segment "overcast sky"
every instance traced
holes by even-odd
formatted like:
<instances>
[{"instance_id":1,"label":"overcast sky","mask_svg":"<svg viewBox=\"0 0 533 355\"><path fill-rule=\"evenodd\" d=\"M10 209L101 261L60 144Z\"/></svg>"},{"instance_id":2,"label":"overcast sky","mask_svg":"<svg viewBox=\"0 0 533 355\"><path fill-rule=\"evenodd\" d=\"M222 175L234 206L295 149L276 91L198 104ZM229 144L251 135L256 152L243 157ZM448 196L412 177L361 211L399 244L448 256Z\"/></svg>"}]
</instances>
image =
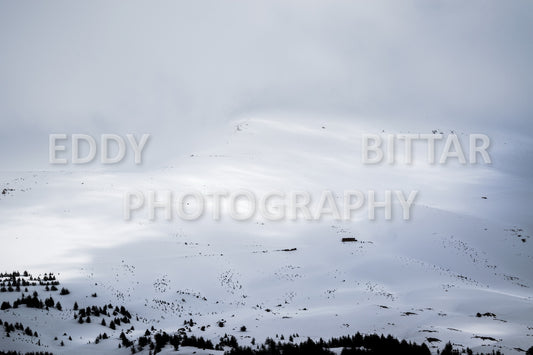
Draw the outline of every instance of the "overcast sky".
<instances>
[{"instance_id":1,"label":"overcast sky","mask_svg":"<svg viewBox=\"0 0 533 355\"><path fill-rule=\"evenodd\" d=\"M89 133L97 136L103 133L152 133L152 167L162 166L176 155L187 155L231 122L257 114L313 116L327 119L373 122L384 128L405 131L416 129L441 128L500 134L520 144L504 160L510 170L529 176L533 104L530 96L533 91L533 3L529 1L379 1L365 2L321 1L231 1L90 2L54 1L44 2L0 1L0 161L3 170L48 169L48 133Z\"/></svg>"}]
</instances>

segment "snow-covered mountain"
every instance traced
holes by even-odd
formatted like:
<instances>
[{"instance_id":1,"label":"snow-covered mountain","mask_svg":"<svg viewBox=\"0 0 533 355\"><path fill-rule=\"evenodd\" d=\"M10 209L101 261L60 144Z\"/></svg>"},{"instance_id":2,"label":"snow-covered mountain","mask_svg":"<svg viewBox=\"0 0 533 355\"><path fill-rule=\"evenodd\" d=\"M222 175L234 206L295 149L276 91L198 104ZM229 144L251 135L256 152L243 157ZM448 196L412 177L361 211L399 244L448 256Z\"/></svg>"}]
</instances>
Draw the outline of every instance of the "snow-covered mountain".
<instances>
[{"instance_id":1,"label":"snow-covered mountain","mask_svg":"<svg viewBox=\"0 0 533 355\"><path fill-rule=\"evenodd\" d=\"M13 303L23 292L30 296L35 288L43 300L49 297L61 302L62 310L20 308L1 311L0 320L11 323L19 322L39 333L39 337L1 333L1 349L60 353L125 352L117 347L120 332L135 326L127 335L134 340L151 327L173 333L184 327L184 321L194 320L189 333L217 342L225 334L235 335L239 343L262 342L267 337L298 335L317 339L357 333L391 334L407 341L426 342L434 352L450 340L458 349L469 347L480 353L498 349L507 355L529 349L533 335L532 252L530 212L523 210L531 193L527 181L494 165L430 165L423 159L414 159L414 165L366 165L361 163L361 133L389 131L387 127L360 127L343 122L251 117L229 123L219 137L203 149L183 153L165 168L149 171L80 170L2 173L2 187L7 190L0 198L2 253L2 270L27 270L35 276L53 272L70 294L62 296L41 286L15 292L1 292L0 299ZM223 211L217 222L208 213L196 221L184 221L174 214L169 222L161 211L150 221L147 206L133 212L130 221L123 220L124 193L131 191L208 192L247 189L259 194L269 191L309 191L315 200L324 188L333 191L339 203L345 190L375 191L382 198L384 189L419 190L409 221L403 221L399 204L394 202L392 220L385 220L383 209L376 209L376 220L368 220L366 204L347 222L325 216L319 221L294 220L270 221L258 216L247 221L234 221ZM75 301L81 308L111 304L125 307L132 315L131 322L112 330L99 324L101 318L93 316L91 324L79 324L72 309ZM499 149L507 142L505 136L497 136L492 151L496 162L501 155L514 153L511 147ZM94 344L96 337L105 331L110 338ZM415 149L415 157L422 157L426 148Z\"/></svg>"},{"instance_id":2,"label":"snow-covered mountain","mask_svg":"<svg viewBox=\"0 0 533 355\"><path fill-rule=\"evenodd\" d=\"M280 353L358 354L366 353L452 353L450 348L481 353L523 354L533 345L533 188L532 100L533 84L533 2L526 0L500 1L332 1L328 0L210 1L0 1L0 321L0 352L71 354L153 352L205 353L260 354L261 344ZM95 160L77 165L73 158L93 155ZM381 140L383 159L374 147Z\"/></svg>"}]
</instances>

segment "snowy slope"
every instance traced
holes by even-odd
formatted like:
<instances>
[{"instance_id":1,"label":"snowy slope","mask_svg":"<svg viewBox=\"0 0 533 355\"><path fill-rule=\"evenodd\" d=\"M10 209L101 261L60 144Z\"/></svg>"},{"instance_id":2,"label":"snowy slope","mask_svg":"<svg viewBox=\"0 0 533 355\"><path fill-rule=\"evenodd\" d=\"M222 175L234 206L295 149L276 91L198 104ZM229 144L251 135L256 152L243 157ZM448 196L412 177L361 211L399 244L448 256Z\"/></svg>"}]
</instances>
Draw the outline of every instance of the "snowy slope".
<instances>
[{"instance_id":1,"label":"snowy slope","mask_svg":"<svg viewBox=\"0 0 533 355\"><path fill-rule=\"evenodd\" d=\"M224 333L233 334L244 344L278 334L317 338L364 332L388 333L419 343L430 337L442 340L431 344L440 350L447 341L485 353L494 348L510 354L532 346L533 326L533 248L531 212L526 208L532 194L527 179L510 174L498 163L513 151L503 134L493 132L495 164L486 166L430 165L423 160L424 147L416 147L415 165L369 166L360 163L361 133L399 132L392 127L350 125L342 121L282 117L256 117L231 121L217 137L210 137L201 151L184 152L163 168L151 171L120 171L111 169L1 173L1 187L13 189L0 197L2 254L0 271L27 270L35 275L53 271L72 294L59 297L64 311L25 309L0 311L0 320L12 322L19 321L40 333L41 346L21 336L7 338L0 331L0 349L88 354L101 352L127 353L112 339L89 345L103 330L99 323L79 324L73 319L72 306L76 300L81 307L111 303L126 306L134 315L132 336L140 336L150 326L172 332L182 327L184 320L194 319L193 333L217 341ZM123 221L122 201L125 191L171 190L175 192L233 190L244 188L260 193L270 191L310 191L315 198L324 188L334 191L340 200L344 190L376 190L378 195L387 189L420 190L410 222L402 220L400 206L394 205L393 220L386 221L378 209L376 221L369 221L365 207L349 221L337 221L327 217L319 221L268 221L258 218L240 223L227 218L215 222L207 215L198 221L164 220L162 212L155 221L148 220L147 209L135 212L131 221ZM19 293L1 293L0 298L12 302ZM73 340L59 346L64 333L71 335ZM414 133L430 133L434 127L423 127ZM450 126L462 137L470 133ZM117 339L121 329L107 332ZM346 237L356 238L355 242L341 242ZM477 312L496 316L476 317ZM238 331L243 324L247 332Z\"/></svg>"}]
</instances>

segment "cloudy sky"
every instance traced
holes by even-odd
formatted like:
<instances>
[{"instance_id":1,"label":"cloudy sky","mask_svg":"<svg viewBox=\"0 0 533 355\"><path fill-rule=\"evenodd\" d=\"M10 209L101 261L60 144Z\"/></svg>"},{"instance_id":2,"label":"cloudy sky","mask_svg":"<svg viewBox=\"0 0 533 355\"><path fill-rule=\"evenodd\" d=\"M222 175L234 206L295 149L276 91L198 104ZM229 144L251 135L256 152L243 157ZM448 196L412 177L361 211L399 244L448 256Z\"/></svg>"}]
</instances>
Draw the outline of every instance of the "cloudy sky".
<instances>
[{"instance_id":1,"label":"cloudy sky","mask_svg":"<svg viewBox=\"0 0 533 355\"><path fill-rule=\"evenodd\" d=\"M50 2L2 1L0 5L0 149L2 170L52 169L48 162L48 133L88 133L98 137L101 133L152 133L148 168L158 168L177 156L186 156L212 140L229 123L258 115L312 117L326 123L330 120L372 123L377 127L398 132L436 129L489 133L502 143L517 142L513 149L500 145L495 154L501 154L499 167L523 176L530 176L532 145L529 135L533 108L530 97L533 87L533 4L528 1L499 2L495 1L394 1L350 2L338 1L286 2L258 1L130 2L126 3L54 1Z\"/></svg>"}]
</instances>

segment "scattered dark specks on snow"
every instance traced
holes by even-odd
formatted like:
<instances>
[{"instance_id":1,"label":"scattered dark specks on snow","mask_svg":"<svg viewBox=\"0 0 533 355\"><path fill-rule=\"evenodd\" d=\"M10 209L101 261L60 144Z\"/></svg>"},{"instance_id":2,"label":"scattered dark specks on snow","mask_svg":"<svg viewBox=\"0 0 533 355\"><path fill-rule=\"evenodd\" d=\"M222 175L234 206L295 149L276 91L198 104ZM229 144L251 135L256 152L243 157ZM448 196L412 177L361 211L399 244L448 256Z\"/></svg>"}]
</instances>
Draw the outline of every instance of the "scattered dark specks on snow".
<instances>
[{"instance_id":1,"label":"scattered dark specks on snow","mask_svg":"<svg viewBox=\"0 0 533 355\"><path fill-rule=\"evenodd\" d=\"M480 318L481 317L493 317L493 318L497 316L494 313L488 312L482 314L478 312L476 315L476 317Z\"/></svg>"},{"instance_id":2,"label":"scattered dark specks on snow","mask_svg":"<svg viewBox=\"0 0 533 355\"><path fill-rule=\"evenodd\" d=\"M286 249L277 250L279 251L290 252L295 251L298 249L296 248L284 248Z\"/></svg>"},{"instance_id":3,"label":"scattered dark specks on snow","mask_svg":"<svg viewBox=\"0 0 533 355\"><path fill-rule=\"evenodd\" d=\"M411 312L403 312L402 315L403 316L417 315L417 313Z\"/></svg>"},{"instance_id":4,"label":"scattered dark specks on snow","mask_svg":"<svg viewBox=\"0 0 533 355\"><path fill-rule=\"evenodd\" d=\"M484 340L488 340L496 342L498 342L502 340L498 340L492 337L486 336L480 336L476 335L472 337L475 338L476 338Z\"/></svg>"}]
</instances>

